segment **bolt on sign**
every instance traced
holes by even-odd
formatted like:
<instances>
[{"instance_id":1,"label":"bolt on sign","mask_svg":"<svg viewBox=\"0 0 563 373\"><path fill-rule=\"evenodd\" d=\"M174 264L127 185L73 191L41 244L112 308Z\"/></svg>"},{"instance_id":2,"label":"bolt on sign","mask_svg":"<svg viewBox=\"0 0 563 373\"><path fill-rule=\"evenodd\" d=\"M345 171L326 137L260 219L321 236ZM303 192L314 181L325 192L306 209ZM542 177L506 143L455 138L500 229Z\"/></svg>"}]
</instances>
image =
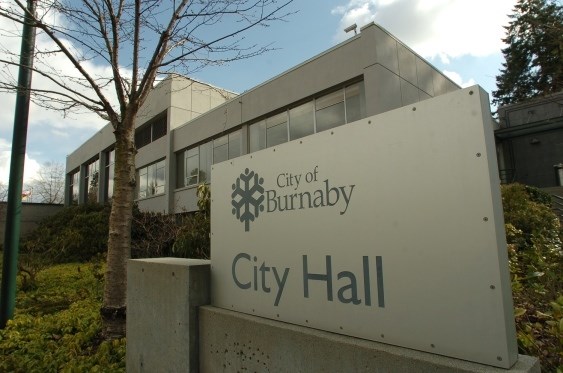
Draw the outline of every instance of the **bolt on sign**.
<instances>
[{"instance_id":1,"label":"bolt on sign","mask_svg":"<svg viewBox=\"0 0 563 373\"><path fill-rule=\"evenodd\" d=\"M234 159L213 166L211 241L212 273L212 304L219 307L304 326L509 369L517 360L517 351L499 182L488 97L482 89L475 86L375 116Z\"/></svg>"}]
</instances>

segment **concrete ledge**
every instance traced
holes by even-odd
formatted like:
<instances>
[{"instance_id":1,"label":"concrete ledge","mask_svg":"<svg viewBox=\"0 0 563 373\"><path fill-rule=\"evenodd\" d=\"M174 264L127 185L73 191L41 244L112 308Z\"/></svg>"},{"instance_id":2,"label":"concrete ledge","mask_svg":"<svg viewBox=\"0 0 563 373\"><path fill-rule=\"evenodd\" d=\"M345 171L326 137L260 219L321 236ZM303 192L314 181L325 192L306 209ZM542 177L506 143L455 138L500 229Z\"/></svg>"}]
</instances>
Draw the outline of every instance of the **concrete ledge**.
<instances>
[{"instance_id":1,"label":"concrete ledge","mask_svg":"<svg viewBox=\"0 0 563 373\"><path fill-rule=\"evenodd\" d=\"M520 355L518 361L511 369L507 370L383 344L317 330L253 316L209 306L199 307L200 335L200 372L237 372L241 371L274 372L430 372L440 373L465 372L511 373L540 372L539 362L536 358Z\"/></svg>"},{"instance_id":2,"label":"concrete ledge","mask_svg":"<svg viewBox=\"0 0 563 373\"><path fill-rule=\"evenodd\" d=\"M204 304L209 304L210 262L205 260L169 258L129 260L127 274L127 343L126 362L127 372L198 372L198 330L197 307Z\"/></svg>"}]
</instances>

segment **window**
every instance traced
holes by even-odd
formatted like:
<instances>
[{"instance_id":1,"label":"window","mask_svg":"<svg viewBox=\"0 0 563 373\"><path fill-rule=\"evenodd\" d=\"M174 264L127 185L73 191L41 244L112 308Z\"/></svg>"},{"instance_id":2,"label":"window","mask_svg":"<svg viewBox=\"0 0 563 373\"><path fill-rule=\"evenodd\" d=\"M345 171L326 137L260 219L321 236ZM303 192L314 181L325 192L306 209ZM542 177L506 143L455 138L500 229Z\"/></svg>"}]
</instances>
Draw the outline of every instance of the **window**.
<instances>
[{"instance_id":1,"label":"window","mask_svg":"<svg viewBox=\"0 0 563 373\"><path fill-rule=\"evenodd\" d=\"M360 81L344 87L298 106L290 108L281 113L249 125L249 151L253 152L283 143L289 140L293 140L338 126L365 118L366 114L364 81Z\"/></svg>"},{"instance_id":2,"label":"window","mask_svg":"<svg viewBox=\"0 0 563 373\"><path fill-rule=\"evenodd\" d=\"M149 123L142 126L136 130L135 137L135 143L137 150L166 135L167 131L167 117L165 113L160 115Z\"/></svg>"},{"instance_id":3,"label":"window","mask_svg":"<svg viewBox=\"0 0 563 373\"><path fill-rule=\"evenodd\" d=\"M167 132L167 125L166 116L161 116L157 121L152 124L152 141L154 141L160 138L165 136Z\"/></svg>"},{"instance_id":4,"label":"window","mask_svg":"<svg viewBox=\"0 0 563 373\"><path fill-rule=\"evenodd\" d=\"M228 159L232 159L240 156L241 154L241 145L242 147L241 138L241 130L230 133L228 136Z\"/></svg>"},{"instance_id":5,"label":"window","mask_svg":"<svg viewBox=\"0 0 563 373\"><path fill-rule=\"evenodd\" d=\"M73 173L70 174L69 179L69 187L70 203L73 204L78 204L79 194L79 187L80 181L79 172L78 170Z\"/></svg>"},{"instance_id":6,"label":"window","mask_svg":"<svg viewBox=\"0 0 563 373\"><path fill-rule=\"evenodd\" d=\"M210 182L211 178L212 153L212 146L211 142L208 142L199 146L199 179L198 183Z\"/></svg>"},{"instance_id":7,"label":"window","mask_svg":"<svg viewBox=\"0 0 563 373\"><path fill-rule=\"evenodd\" d=\"M227 160L228 160L228 136L226 135L221 137L214 140L213 141L213 162L214 164L220 162Z\"/></svg>"},{"instance_id":8,"label":"window","mask_svg":"<svg viewBox=\"0 0 563 373\"><path fill-rule=\"evenodd\" d=\"M330 129L345 123L344 90L340 90L316 99L315 102L316 131L319 132Z\"/></svg>"},{"instance_id":9,"label":"window","mask_svg":"<svg viewBox=\"0 0 563 373\"><path fill-rule=\"evenodd\" d=\"M266 140L265 121L260 121L249 126L249 151L254 152L266 148Z\"/></svg>"},{"instance_id":10,"label":"window","mask_svg":"<svg viewBox=\"0 0 563 373\"><path fill-rule=\"evenodd\" d=\"M138 198L145 198L165 193L165 159L145 167L138 169Z\"/></svg>"},{"instance_id":11,"label":"window","mask_svg":"<svg viewBox=\"0 0 563 373\"><path fill-rule=\"evenodd\" d=\"M289 110L290 138L292 140L300 138L314 133L314 121L313 102L309 102Z\"/></svg>"},{"instance_id":12,"label":"window","mask_svg":"<svg viewBox=\"0 0 563 373\"><path fill-rule=\"evenodd\" d=\"M211 165L220 162L240 156L242 150L241 131L237 130L228 134L200 145L177 153L176 156L177 164L176 187L179 188L196 185L202 183L206 183L211 181Z\"/></svg>"},{"instance_id":13,"label":"window","mask_svg":"<svg viewBox=\"0 0 563 373\"><path fill-rule=\"evenodd\" d=\"M186 156L185 160L186 168L185 174L186 176L185 185L189 186L190 185L195 185L198 183L199 175L199 147L195 147L197 148L190 149L186 152Z\"/></svg>"},{"instance_id":14,"label":"window","mask_svg":"<svg viewBox=\"0 0 563 373\"><path fill-rule=\"evenodd\" d=\"M105 174L106 178L105 187L105 195L109 201L113 196L114 177L115 173L115 150L107 151L106 159Z\"/></svg>"},{"instance_id":15,"label":"window","mask_svg":"<svg viewBox=\"0 0 563 373\"><path fill-rule=\"evenodd\" d=\"M364 82L362 81L346 87L345 89L346 107L346 123L348 123L356 121L366 117L365 101L365 97Z\"/></svg>"},{"instance_id":16,"label":"window","mask_svg":"<svg viewBox=\"0 0 563 373\"><path fill-rule=\"evenodd\" d=\"M213 140L213 149L212 162L213 164L235 158L241 155L242 144L241 139L242 141L241 131L237 130L219 138Z\"/></svg>"},{"instance_id":17,"label":"window","mask_svg":"<svg viewBox=\"0 0 563 373\"><path fill-rule=\"evenodd\" d=\"M151 127L152 126L148 125L136 131L135 136L135 144L137 149L139 149L151 143Z\"/></svg>"},{"instance_id":18,"label":"window","mask_svg":"<svg viewBox=\"0 0 563 373\"><path fill-rule=\"evenodd\" d=\"M87 190L87 202L93 203L98 202L99 175L99 158L89 163L86 167L85 186L85 190Z\"/></svg>"},{"instance_id":19,"label":"window","mask_svg":"<svg viewBox=\"0 0 563 373\"><path fill-rule=\"evenodd\" d=\"M269 118L265 119L266 127L266 147L274 146L288 141L287 124L287 114L288 113L284 112Z\"/></svg>"}]
</instances>

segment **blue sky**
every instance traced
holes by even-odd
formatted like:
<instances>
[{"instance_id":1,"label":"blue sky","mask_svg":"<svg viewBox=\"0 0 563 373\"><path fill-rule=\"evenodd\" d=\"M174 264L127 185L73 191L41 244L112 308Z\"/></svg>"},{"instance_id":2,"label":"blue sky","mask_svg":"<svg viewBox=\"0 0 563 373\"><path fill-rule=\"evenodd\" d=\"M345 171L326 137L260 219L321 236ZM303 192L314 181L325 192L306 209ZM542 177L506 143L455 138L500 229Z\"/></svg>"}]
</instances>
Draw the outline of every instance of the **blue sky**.
<instances>
[{"instance_id":1,"label":"blue sky","mask_svg":"<svg viewBox=\"0 0 563 373\"><path fill-rule=\"evenodd\" d=\"M490 94L495 88L495 78L503 61L500 50L503 46L500 39L504 36L503 26L508 24L508 16L517 0L295 0L290 9L297 12L282 22L248 32L245 37L249 43L270 44L274 50L255 58L201 71L195 74L194 78L236 92L243 92L322 52L351 36L341 30L355 22L360 27L372 21L381 25L462 86L479 84ZM104 125L104 121L91 114L75 115L66 118L55 112L32 107L29 126L25 177L28 181L41 165L47 162L65 163L66 155L70 153ZM15 96L0 92L0 182L6 184L8 179ZM0 44L5 47L19 49L19 40L0 35ZM6 28L0 24L0 29Z\"/></svg>"}]
</instances>

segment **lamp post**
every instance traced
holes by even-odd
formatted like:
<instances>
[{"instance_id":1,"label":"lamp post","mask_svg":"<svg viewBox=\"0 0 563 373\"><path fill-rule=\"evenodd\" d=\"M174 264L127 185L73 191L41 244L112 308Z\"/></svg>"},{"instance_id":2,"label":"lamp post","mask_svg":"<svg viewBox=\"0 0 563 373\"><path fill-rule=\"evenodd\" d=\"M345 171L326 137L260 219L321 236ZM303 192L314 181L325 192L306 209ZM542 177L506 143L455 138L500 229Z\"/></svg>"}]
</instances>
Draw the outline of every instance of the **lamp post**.
<instances>
[{"instance_id":1,"label":"lamp post","mask_svg":"<svg viewBox=\"0 0 563 373\"><path fill-rule=\"evenodd\" d=\"M32 24L35 11L35 0L28 0L24 20L22 35L17 94L15 107L14 122L7 205L4 244L4 253L0 300L0 328L3 329L6 325L7 321L13 317L15 305L16 281L19 246L22 197L23 178L29 111L31 82L35 36L35 29Z\"/></svg>"}]
</instances>

